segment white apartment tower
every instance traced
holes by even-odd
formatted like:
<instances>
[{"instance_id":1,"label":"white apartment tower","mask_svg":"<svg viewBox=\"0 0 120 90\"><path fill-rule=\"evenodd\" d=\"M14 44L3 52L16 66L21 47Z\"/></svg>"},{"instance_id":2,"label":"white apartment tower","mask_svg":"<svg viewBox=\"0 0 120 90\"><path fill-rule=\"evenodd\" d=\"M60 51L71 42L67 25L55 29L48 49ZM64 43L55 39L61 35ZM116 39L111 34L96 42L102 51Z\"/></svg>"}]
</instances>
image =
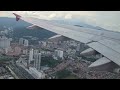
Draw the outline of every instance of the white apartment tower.
<instances>
[{"instance_id":1,"label":"white apartment tower","mask_svg":"<svg viewBox=\"0 0 120 90\"><path fill-rule=\"evenodd\" d=\"M35 58L35 55L39 53L39 51L40 50L37 49L33 50L33 58Z\"/></svg>"},{"instance_id":2,"label":"white apartment tower","mask_svg":"<svg viewBox=\"0 0 120 90\"><path fill-rule=\"evenodd\" d=\"M29 64L32 60L33 62L33 50L32 48L29 52Z\"/></svg>"},{"instance_id":3,"label":"white apartment tower","mask_svg":"<svg viewBox=\"0 0 120 90\"><path fill-rule=\"evenodd\" d=\"M22 45L23 45L24 41L24 39L22 38L19 39L19 44Z\"/></svg>"},{"instance_id":4,"label":"white apartment tower","mask_svg":"<svg viewBox=\"0 0 120 90\"><path fill-rule=\"evenodd\" d=\"M39 53L35 54L35 56L34 61L35 59L34 64L34 66L39 72L40 70L41 65L40 67L41 61L41 53Z\"/></svg>"},{"instance_id":5,"label":"white apartment tower","mask_svg":"<svg viewBox=\"0 0 120 90\"><path fill-rule=\"evenodd\" d=\"M24 46L28 46L29 45L29 41L26 39L24 39Z\"/></svg>"},{"instance_id":6,"label":"white apartment tower","mask_svg":"<svg viewBox=\"0 0 120 90\"><path fill-rule=\"evenodd\" d=\"M59 58L63 59L63 51L61 50L55 50L55 57L59 57Z\"/></svg>"}]
</instances>

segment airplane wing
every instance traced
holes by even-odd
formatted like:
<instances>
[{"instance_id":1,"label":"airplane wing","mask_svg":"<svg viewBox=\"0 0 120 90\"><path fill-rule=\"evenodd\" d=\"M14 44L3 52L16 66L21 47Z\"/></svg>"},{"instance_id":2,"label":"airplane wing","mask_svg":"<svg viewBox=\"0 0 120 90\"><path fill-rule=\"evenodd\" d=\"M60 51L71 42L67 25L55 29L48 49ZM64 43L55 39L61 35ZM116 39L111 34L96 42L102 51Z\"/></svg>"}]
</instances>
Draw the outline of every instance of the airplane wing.
<instances>
[{"instance_id":1,"label":"airplane wing","mask_svg":"<svg viewBox=\"0 0 120 90\"><path fill-rule=\"evenodd\" d=\"M115 32L106 30L99 30L93 29L82 27L75 26L62 24L58 24L57 22L49 21L50 20L45 20L29 17L23 17L14 13L13 13L16 17L17 22L20 19L32 24L34 25L32 26L35 26L43 28L58 34L75 40L84 43L90 47L91 49L88 50L95 50L100 53L105 57L103 59L103 57L97 61L93 63L90 67L94 66L101 65L111 62L111 61L115 63L120 66L120 59L119 61L120 57L120 34L119 32Z\"/></svg>"}]
</instances>

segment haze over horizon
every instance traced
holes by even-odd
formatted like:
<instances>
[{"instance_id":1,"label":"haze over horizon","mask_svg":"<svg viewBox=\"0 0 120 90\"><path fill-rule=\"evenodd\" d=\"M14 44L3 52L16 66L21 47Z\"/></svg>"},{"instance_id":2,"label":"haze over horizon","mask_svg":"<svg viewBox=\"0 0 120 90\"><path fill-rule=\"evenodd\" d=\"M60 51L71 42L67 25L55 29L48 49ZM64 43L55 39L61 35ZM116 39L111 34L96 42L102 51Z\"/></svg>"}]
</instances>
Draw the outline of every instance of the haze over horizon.
<instances>
[{"instance_id":1,"label":"haze over horizon","mask_svg":"<svg viewBox=\"0 0 120 90\"><path fill-rule=\"evenodd\" d=\"M70 21L76 20L78 22L83 22L87 24L95 26L99 26L108 30L117 31L119 31L120 33L120 11L0 11L0 17L16 17L11 13L16 12L18 14L22 15L26 17L34 17L42 19L55 20L72 20Z\"/></svg>"}]
</instances>

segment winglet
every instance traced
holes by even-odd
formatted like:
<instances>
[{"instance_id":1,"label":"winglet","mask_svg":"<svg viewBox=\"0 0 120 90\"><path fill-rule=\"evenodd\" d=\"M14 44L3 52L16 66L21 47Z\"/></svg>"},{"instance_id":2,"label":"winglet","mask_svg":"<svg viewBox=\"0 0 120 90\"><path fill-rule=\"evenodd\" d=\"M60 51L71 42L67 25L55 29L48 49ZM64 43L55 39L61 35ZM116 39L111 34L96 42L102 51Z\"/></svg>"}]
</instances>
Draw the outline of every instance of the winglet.
<instances>
[{"instance_id":1,"label":"winglet","mask_svg":"<svg viewBox=\"0 0 120 90\"><path fill-rule=\"evenodd\" d=\"M18 21L21 17L21 16L15 13L13 13L16 17L16 21Z\"/></svg>"}]
</instances>

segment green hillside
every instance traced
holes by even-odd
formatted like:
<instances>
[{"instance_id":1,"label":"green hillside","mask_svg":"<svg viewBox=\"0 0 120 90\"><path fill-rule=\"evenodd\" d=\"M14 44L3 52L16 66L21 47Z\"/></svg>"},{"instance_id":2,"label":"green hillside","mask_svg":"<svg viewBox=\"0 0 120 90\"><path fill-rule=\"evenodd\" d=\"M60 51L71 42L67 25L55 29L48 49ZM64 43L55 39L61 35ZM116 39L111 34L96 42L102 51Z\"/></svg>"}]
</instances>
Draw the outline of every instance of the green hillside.
<instances>
[{"instance_id":1,"label":"green hillside","mask_svg":"<svg viewBox=\"0 0 120 90\"><path fill-rule=\"evenodd\" d=\"M31 36L36 37L40 39L48 38L54 35L56 34L54 33L49 31L42 28L30 30L25 27L32 25L28 23L21 20L17 22L15 19L15 18L0 17L0 30L4 30L6 28L12 27L13 29L13 38L20 38L24 36Z\"/></svg>"}]
</instances>

